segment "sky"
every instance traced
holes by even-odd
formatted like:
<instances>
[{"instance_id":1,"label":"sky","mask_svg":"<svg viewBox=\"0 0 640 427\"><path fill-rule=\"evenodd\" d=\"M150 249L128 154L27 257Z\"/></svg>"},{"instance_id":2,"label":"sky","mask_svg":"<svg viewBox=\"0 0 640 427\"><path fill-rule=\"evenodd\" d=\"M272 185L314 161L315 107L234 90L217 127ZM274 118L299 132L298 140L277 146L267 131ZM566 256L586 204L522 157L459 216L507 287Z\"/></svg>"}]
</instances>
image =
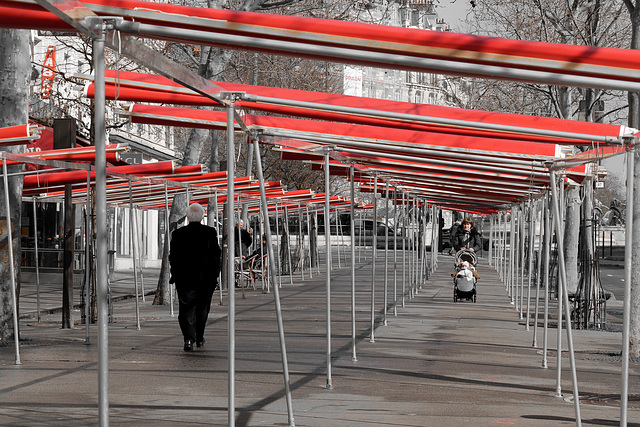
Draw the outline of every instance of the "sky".
<instances>
[{"instance_id":1,"label":"sky","mask_svg":"<svg viewBox=\"0 0 640 427\"><path fill-rule=\"evenodd\" d=\"M436 0L436 11L441 18L444 18L451 27L454 32L458 32L462 26L461 23L464 22L466 15L471 9L470 0Z\"/></svg>"}]
</instances>

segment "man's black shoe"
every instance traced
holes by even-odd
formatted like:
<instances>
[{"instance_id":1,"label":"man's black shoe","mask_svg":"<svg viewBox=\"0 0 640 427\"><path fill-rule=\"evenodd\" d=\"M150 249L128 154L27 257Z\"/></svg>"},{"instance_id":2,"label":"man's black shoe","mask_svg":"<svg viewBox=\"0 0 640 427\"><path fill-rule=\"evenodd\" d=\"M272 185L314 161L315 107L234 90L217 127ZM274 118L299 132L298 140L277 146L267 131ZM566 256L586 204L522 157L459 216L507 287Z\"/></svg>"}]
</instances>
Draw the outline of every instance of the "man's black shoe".
<instances>
[{"instance_id":1,"label":"man's black shoe","mask_svg":"<svg viewBox=\"0 0 640 427\"><path fill-rule=\"evenodd\" d=\"M193 341L191 340L185 340L184 347L184 351L192 351L193 349Z\"/></svg>"},{"instance_id":2,"label":"man's black shoe","mask_svg":"<svg viewBox=\"0 0 640 427\"><path fill-rule=\"evenodd\" d=\"M196 347L200 348L204 346L205 341L204 337L202 340L196 341Z\"/></svg>"}]
</instances>

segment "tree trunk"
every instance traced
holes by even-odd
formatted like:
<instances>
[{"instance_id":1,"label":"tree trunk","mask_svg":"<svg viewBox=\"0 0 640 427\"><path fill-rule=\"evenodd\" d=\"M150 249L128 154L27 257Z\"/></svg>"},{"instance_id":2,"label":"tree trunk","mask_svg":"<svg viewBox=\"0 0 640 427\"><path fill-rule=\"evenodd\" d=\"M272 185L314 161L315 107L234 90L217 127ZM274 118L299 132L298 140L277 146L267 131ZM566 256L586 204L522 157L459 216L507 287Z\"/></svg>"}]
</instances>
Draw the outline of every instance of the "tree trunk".
<instances>
[{"instance_id":1,"label":"tree trunk","mask_svg":"<svg viewBox=\"0 0 640 427\"><path fill-rule=\"evenodd\" d=\"M212 145L212 162L215 161L219 165L217 154L218 154L218 138L209 138L209 131L204 129L192 129L185 149L182 166L197 164L205 142L209 140ZM200 65L198 74L208 79L215 77L219 79L231 58L232 51L228 50L214 49L207 49L202 50L208 54L203 56L203 60ZM153 303L154 305L165 304L167 301L166 295L169 289L169 277L168 252L169 248L166 244L164 248L160 275L159 275L155 298ZM179 198L176 196L171 206L170 223L177 219L185 216L186 210L186 198ZM246 0L240 10L247 11L256 11L264 2L264 0ZM219 7L220 1L209 1L209 7Z\"/></svg>"},{"instance_id":2,"label":"tree trunk","mask_svg":"<svg viewBox=\"0 0 640 427\"><path fill-rule=\"evenodd\" d=\"M0 67L0 126L25 125L28 119L28 81L31 69L29 55L28 30L0 29L0 56L2 60ZM11 302L11 274L9 256L9 247L7 221L7 211L5 189L2 182L0 194L0 267L0 342L6 342L13 339L13 312ZM21 207L23 180L21 176L9 177L8 183L10 215L14 264L16 282L16 297L19 297L19 272L21 248L21 234L20 229ZM14 153L23 152L23 146L3 147L3 151ZM23 170L23 166L8 167L8 174Z\"/></svg>"},{"instance_id":3,"label":"tree trunk","mask_svg":"<svg viewBox=\"0 0 640 427\"><path fill-rule=\"evenodd\" d=\"M581 206L579 190L579 186L571 186L567 189L566 196L566 208L564 238L564 251L566 268L567 282L567 290L569 294L574 294L578 288L578 250Z\"/></svg>"},{"instance_id":4,"label":"tree trunk","mask_svg":"<svg viewBox=\"0 0 640 427\"><path fill-rule=\"evenodd\" d=\"M192 165L198 163L201 150L208 135L208 130L202 129L193 129L190 135L184 154L181 166ZM166 304L169 290L169 285L168 281L169 277L168 252L169 246L165 244L164 248L161 269L161 273L159 276L158 283L153 304L156 305ZM185 193L181 193L174 196L170 210L169 221L169 229L170 233L177 228L179 224L183 221L186 215L187 199Z\"/></svg>"}]
</instances>

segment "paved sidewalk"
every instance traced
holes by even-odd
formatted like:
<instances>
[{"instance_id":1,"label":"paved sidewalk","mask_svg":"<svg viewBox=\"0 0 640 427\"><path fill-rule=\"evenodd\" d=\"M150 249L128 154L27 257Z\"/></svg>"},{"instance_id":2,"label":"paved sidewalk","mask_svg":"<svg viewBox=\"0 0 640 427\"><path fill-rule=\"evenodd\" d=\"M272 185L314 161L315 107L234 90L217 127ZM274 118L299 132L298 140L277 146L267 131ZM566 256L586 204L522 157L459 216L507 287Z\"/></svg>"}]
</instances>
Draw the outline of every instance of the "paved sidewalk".
<instances>
[{"instance_id":1,"label":"paved sidewalk","mask_svg":"<svg viewBox=\"0 0 640 427\"><path fill-rule=\"evenodd\" d=\"M492 426L498 424L525 426L576 425L568 356L563 352L562 397L556 397L556 351L548 351L548 369L543 369L541 349L532 347L533 327L527 331L493 270L481 259L477 303L453 302L449 258L442 256L440 266L414 298L398 299L397 316L393 309L393 272L389 275L388 316L384 326L383 306L384 257L381 253L376 272L374 343L371 339L371 259L356 266L356 301L357 361L352 360L350 292L350 268L332 271L331 310L332 327L331 380L333 390L327 390L326 288L324 275L314 274L313 279L282 281L281 298L296 426ZM227 298L222 306L214 303L206 335L206 347L185 354L176 317L170 317L168 306L151 306L151 298L141 305L141 330L136 329L134 300L126 299L114 303L114 323L109 325L109 354L110 424L115 425L228 425ZM0 347L0 425L96 425L98 421L97 386L97 341L95 325L90 326L90 344L86 344L83 324L69 330L60 329L60 313L45 315L40 322L27 318L21 319L21 365L14 365L14 346ZM273 295L250 290L236 294L235 426L288 425ZM582 425L619 426L620 357L621 333L574 330ZM631 361L628 426L640 426L640 363ZM549 331L548 347L555 348L556 330ZM156 286L150 272L144 282L151 290ZM543 345L542 328L538 328L537 343ZM32 304L23 296L23 305ZM566 349L566 334L561 335Z\"/></svg>"}]
</instances>

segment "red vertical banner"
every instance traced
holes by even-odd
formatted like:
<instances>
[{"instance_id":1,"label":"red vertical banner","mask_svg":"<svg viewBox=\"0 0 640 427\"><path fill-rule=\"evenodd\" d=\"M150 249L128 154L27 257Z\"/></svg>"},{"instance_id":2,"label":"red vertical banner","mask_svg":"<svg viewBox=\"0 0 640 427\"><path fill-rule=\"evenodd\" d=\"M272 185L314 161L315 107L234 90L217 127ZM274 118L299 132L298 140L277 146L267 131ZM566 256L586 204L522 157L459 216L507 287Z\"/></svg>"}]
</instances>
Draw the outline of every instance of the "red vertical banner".
<instances>
[{"instance_id":1,"label":"red vertical banner","mask_svg":"<svg viewBox=\"0 0 640 427\"><path fill-rule=\"evenodd\" d=\"M46 53L45 58L42 69L41 94L41 98L49 98L50 93L53 81L55 71L55 60L56 50L55 46L49 46Z\"/></svg>"}]
</instances>

